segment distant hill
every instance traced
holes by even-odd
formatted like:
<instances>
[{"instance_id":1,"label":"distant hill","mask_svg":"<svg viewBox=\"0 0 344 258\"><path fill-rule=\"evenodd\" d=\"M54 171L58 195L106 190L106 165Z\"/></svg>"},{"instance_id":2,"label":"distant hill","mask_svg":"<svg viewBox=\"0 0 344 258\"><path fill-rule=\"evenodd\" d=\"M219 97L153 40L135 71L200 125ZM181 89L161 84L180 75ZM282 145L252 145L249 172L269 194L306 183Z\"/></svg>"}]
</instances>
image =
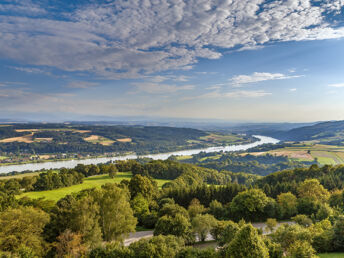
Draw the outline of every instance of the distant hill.
<instances>
[{"instance_id":1,"label":"distant hill","mask_svg":"<svg viewBox=\"0 0 344 258\"><path fill-rule=\"evenodd\" d=\"M336 143L334 142L340 143L344 142L344 121L331 121L325 122L318 123L314 125L301 127L292 129L286 132L276 132L273 136L278 138L282 140L301 141L317 140L322 142L331 143Z\"/></svg>"},{"instance_id":2,"label":"distant hill","mask_svg":"<svg viewBox=\"0 0 344 258\"><path fill-rule=\"evenodd\" d=\"M312 122L314 123L244 123L236 125L237 126L228 127L228 131L230 131L234 133L245 133L249 135L268 135L281 134L282 132L286 132L293 129L302 127L309 126L316 124L316 122Z\"/></svg>"},{"instance_id":3,"label":"distant hill","mask_svg":"<svg viewBox=\"0 0 344 258\"><path fill-rule=\"evenodd\" d=\"M160 153L173 151L223 145L248 143L254 141L253 137L234 134L227 134L208 132L196 129L175 127L153 126L100 125L57 123L52 124L40 123L17 124L9 123L7 124L0 124L0 153L50 154L69 153L87 154L120 153L134 152L140 155L148 153Z\"/></svg>"}]
</instances>

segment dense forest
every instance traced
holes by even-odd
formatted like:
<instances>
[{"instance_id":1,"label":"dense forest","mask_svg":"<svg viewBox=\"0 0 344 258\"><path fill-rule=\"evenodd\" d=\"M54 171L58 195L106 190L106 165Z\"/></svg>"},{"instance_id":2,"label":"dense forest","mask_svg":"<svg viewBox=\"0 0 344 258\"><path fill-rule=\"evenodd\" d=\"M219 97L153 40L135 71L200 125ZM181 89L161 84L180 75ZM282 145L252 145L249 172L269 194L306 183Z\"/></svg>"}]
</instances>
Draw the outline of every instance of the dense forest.
<instances>
[{"instance_id":1,"label":"dense forest","mask_svg":"<svg viewBox=\"0 0 344 258\"><path fill-rule=\"evenodd\" d=\"M181 162L196 164L196 165L208 168L215 169L219 171L225 170L235 172L242 172L260 175L264 176L274 172L283 170L296 168L301 167L307 167L315 162L301 162L293 161L285 156L277 156L269 154L261 155L242 154L232 153L231 152L227 153L219 152L221 153L205 153L203 152L198 154L194 155L189 159L182 159Z\"/></svg>"},{"instance_id":2,"label":"dense forest","mask_svg":"<svg viewBox=\"0 0 344 258\"><path fill-rule=\"evenodd\" d=\"M163 161L131 160L119 162L115 164L79 165L73 169L63 169L58 172L49 171L35 176L25 176L21 178L4 179L0 181L0 247L3 257L285 257L315 257L316 252L344 251L344 218L343 214L344 200L344 166L332 166L300 168L276 172L264 177L249 174L215 170L169 160ZM65 196L57 202L40 199L19 198L15 196L23 191L50 189L64 186L53 182L73 182L73 178L80 175L79 179L108 172L113 178L118 171L132 171L133 177L129 180L123 180L119 183L106 184L99 188L88 189ZM138 227L154 230L154 237L142 239L127 246L123 246L123 240ZM209 238L215 239L217 248L196 249L194 244L202 242ZM153 178L172 179L159 189ZM252 222L265 222L265 228L258 229L252 226ZM280 220L287 220L291 223L276 224Z\"/></svg>"},{"instance_id":3,"label":"dense forest","mask_svg":"<svg viewBox=\"0 0 344 258\"><path fill-rule=\"evenodd\" d=\"M279 139L286 141L308 141L315 140L320 141L323 143L335 145L343 145L344 125L344 121L331 121L327 122L317 123L312 125L295 128L287 131L272 132L268 134Z\"/></svg>"}]
</instances>

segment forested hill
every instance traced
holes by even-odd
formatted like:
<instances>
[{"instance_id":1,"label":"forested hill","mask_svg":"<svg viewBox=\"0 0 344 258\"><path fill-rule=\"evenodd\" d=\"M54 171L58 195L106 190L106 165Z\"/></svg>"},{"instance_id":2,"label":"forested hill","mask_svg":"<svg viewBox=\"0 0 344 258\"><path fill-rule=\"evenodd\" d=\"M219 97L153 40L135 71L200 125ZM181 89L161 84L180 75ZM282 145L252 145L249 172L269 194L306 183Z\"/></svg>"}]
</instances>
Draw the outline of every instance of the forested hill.
<instances>
[{"instance_id":1,"label":"forested hill","mask_svg":"<svg viewBox=\"0 0 344 258\"><path fill-rule=\"evenodd\" d=\"M341 143L344 142L344 121L332 121L326 122L318 123L314 125L296 128L288 131L284 132L275 133L273 136L277 137L282 140L301 141L317 140L322 141L333 142L337 142Z\"/></svg>"},{"instance_id":2,"label":"forested hill","mask_svg":"<svg viewBox=\"0 0 344 258\"><path fill-rule=\"evenodd\" d=\"M94 125L60 124L41 124L4 124L0 126L0 154L16 153L45 154L73 153L84 154L97 154L119 152L135 152L138 154L165 152L187 149L206 147L216 145L246 143L255 140L251 137L234 134L216 134L203 131L197 129L155 126L134 126L116 125L110 126Z\"/></svg>"}]
</instances>

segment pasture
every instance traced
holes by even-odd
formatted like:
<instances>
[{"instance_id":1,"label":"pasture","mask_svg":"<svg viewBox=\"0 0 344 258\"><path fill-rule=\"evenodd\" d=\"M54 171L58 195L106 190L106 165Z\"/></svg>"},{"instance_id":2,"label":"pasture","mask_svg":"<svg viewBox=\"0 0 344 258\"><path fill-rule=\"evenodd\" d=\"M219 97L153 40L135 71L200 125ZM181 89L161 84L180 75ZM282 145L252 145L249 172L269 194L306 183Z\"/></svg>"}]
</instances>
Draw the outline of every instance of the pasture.
<instances>
[{"instance_id":1,"label":"pasture","mask_svg":"<svg viewBox=\"0 0 344 258\"><path fill-rule=\"evenodd\" d=\"M116 141L125 143L132 142L132 139L130 138L119 138L121 139L116 139Z\"/></svg>"},{"instance_id":2,"label":"pasture","mask_svg":"<svg viewBox=\"0 0 344 258\"><path fill-rule=\"evenodd\" d=\"M104 137L97 135L92 135L83 139L86 140L84 141L90 142L94 144L100 143L99 144L107 146L113 144L114 142L114 141Z\"/></svg>"},{"instance_id":3,"label":"pasture","mask_svg":"<svg viewBox=\"0 0 344 258\"><path fill-rule=\"evenodd\" d=\"M314 144L307 143L303 144L296 144L291 147L287 147L266 152L273 155L283 156L287 156L293 160L300 161L311 161L315 159L322 165L327 165L325 164L333 165L344 164L344 147L342 146L325 145L321 144Z\"/></svg>"},{"instance_id":4,"label":"pasture","mask_svg":"<svg viewBox=\"0 0 344 258\"><path fill-rule=\"evenodd\" d=\"M85 178L82 184L75 185L68 187L61 188L47 191L42 191L30 192L24 193L18 196L18 198L24 197L26 196L33 199L44 198L50 200L57 201L67 195L72 193L81 191L82 190L96 187L98 188L107 183L120 183L123 179L130 180L132 176L131 172L118 172L116 176L112 179L107 175L101 175ZM155 179L160 189L163 184L171 180L165 180Z\"/></svg>"}]
</instances>

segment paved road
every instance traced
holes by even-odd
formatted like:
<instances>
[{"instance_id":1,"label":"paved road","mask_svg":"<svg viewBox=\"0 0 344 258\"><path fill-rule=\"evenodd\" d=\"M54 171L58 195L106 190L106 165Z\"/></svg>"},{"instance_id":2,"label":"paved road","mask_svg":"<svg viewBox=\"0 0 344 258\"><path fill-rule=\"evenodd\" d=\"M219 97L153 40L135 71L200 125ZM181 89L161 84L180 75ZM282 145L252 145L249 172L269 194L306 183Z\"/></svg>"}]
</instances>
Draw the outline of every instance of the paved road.
<instances>
[{"instance_id":1,"label":"paved road","mask_svg":"<svg viewBox=\"0 0 344 258\"><path fill-rule=\"evenodd\" d=\"M153 236L153 231L138 231L140 232L130 233L129 237L125 239L124 244L124 246L128 246L132 243L144 238L149 238ZM263 229L263 234L265 234L269 233L264 230L266 226L266 223L262 223L252 223L253 226L259 229ZM287 221L289 222L282 222L278 223L276 228L277 228L283 224L288 224L290 225L295 223L291 221ZM212 236L209 234L206 239L206 241L208 241L213 240Z\"/></svg>"}]
</instances>

